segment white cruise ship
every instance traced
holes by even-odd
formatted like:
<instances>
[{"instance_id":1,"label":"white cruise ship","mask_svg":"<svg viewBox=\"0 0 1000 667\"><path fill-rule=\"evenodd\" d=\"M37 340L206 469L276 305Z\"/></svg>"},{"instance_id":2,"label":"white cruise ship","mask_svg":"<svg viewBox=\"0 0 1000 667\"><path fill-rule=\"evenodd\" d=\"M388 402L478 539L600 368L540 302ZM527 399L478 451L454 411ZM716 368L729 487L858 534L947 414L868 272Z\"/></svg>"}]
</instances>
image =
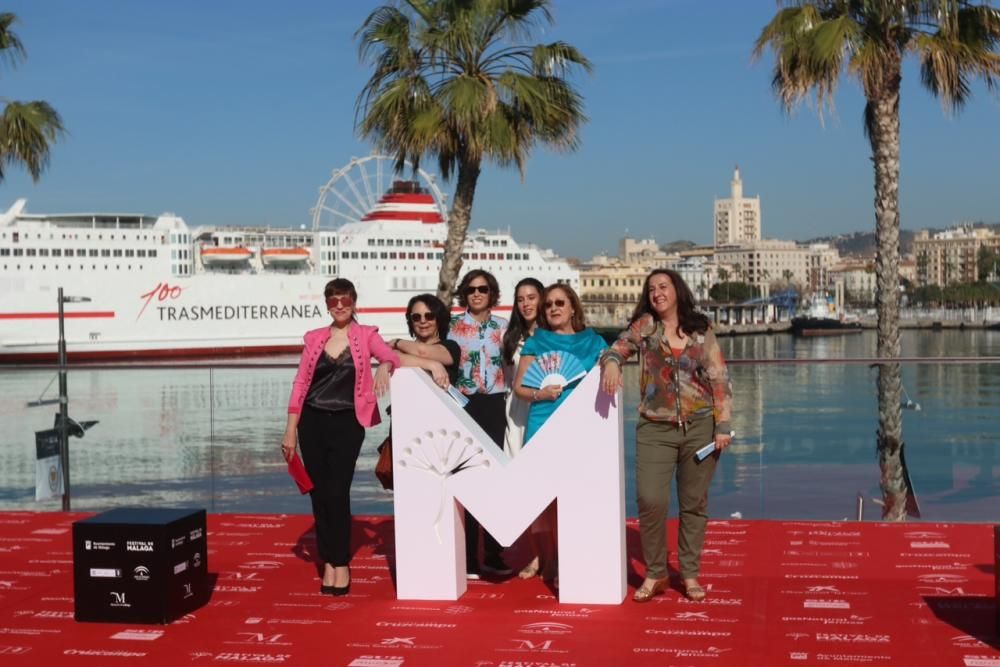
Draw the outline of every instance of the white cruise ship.
<instances>
[{"instance_id":1,"label":"white cruise ship","mask_svg":"<svg viewBox=\"0 0 1000 667\"><path fill-rule=\"evenodd\" d=\"M244 355L298 352L304 332L329 322L322 294L325 283L333 277L347 277L357 285L359 321L378 326L385 337L407 336L404 309L411 295L435 291L447 230L444 210L418 181L397 181L361 215L334 228L305 230L229 227L190 228L181 218L169 212L156 217L119 213L29 214L22 198L0 216L0 362L54 360L57 347L58 287L69 297L86 297L90 301L65 303L64 323L68 354L71 360ZM510 313L515 283L523 277L534 276L546 284L561 281L578 288L578 272L551 251L517 243L509 233L471 229L465 245L463 271L479 267L494 273L501 286L500 314Z\"/></svg>"}]
</instances>

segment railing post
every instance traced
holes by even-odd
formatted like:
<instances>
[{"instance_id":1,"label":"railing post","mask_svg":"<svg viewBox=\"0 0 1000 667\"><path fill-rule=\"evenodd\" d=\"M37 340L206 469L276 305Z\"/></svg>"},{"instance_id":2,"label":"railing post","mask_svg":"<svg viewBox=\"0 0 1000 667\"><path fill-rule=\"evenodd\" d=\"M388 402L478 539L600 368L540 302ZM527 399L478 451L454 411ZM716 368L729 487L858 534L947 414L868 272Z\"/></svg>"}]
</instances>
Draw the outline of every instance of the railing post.
<instances>
[{"instance_id":1,"label":"railing post","mask_svg":"<svg viewBox=\"0 0 1000 667\"><path fill-rule=\"evenodd\" d=\"M68 400L67 377L67 357L64 330L64 300L63 289L61 286L58 290L58 321L59 405L60 422L59 426L60 448L60 458L63 480L62 511L68 512L71 508L70 495L70 479L68 441Z\"/></svg>"},{"instance_id":2,"label":"railing post","mask_svg":"<svg viewBox=\"0 0 1000 667\"><path fill-rule=\"evenodd\" d=\"M864 511L864 497L862 493L858 491L856 502L856 521L863 521Z\"/></svg>"}]
</instances>

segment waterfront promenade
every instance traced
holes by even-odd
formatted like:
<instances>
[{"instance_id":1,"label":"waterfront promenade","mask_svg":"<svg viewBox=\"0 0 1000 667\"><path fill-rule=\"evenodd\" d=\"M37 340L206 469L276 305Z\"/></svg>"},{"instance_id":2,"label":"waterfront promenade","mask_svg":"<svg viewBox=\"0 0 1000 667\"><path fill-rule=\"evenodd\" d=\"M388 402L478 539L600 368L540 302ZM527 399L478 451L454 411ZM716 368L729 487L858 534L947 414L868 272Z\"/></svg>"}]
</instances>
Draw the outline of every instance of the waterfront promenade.
<instances>
[{"instance_id":1,"label":"waterfront promenade","mask_svg":"<svg viewBox=\"0 0 1000 667\"><path fill-rule=\"evenodd\" d=\"M959 319L912 318L900 321L900 329L936 331L941 330L1000 330L1000 321L970 321ZM714 325L716 333L721 336L736 335L749 335L791 332L791 320L783 321L738 323L736 324L718 323ZM859 318L860 328L873 330L877 328L877 322L874 317L865 317Z\"/></svg>"},{"instance_id":2,"label":"waterfront promenade","mask_svg":"<svg viewBox=\"0 0 1000 667\"><path fill-rule=\"evenodd\" d=\"M651 665L794 665L845 664L1000 666L1000 645L996 636L992 528L982 524L899 524L792 521L711 521L707 534L701 579L710 593L705 603L690 603L674 588L648 604L597 606L560 605L542 580L471 581L468 592L456 602L396 601L393 583L393 530L391 517L357 517L351 595L340 598L318 595L313 559L312 519L306 515L210 514L208 571L212 592L209 604L167 626L85 623L73 621L71 524L85 514L9 512L0 514L0 654L4 665L141 663L151 666L194 663L317 664L362 667L457 665L480 667ZM628 523L629 591L642 580L637 527ZM520 564L527 556L515 549L510 562Z\"/></svg>"}]
</instances>

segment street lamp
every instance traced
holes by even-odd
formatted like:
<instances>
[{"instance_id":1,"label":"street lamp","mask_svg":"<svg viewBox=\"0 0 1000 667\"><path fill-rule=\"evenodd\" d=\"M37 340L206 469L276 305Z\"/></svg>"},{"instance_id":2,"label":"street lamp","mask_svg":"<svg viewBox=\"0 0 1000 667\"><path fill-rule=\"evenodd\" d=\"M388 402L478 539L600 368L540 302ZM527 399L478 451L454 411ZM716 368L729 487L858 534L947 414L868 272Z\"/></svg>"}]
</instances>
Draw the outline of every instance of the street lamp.
<instances>
[{"instance_id":1,"label":"street lamp","mask_svg":"<svg viewBox=\"0 0 1000 667\"><path fill-rule=\"evenodd\" d=\"M79 303L92 301L89 297L64 296L62 286L58 290L58 320L59 412L60 460L62 469L63 481L62 511L70 511L70 481L68 435L69 422L68 411L67 366L67 356L64 329L64 303Z\"/></svg>"}]
</instances>

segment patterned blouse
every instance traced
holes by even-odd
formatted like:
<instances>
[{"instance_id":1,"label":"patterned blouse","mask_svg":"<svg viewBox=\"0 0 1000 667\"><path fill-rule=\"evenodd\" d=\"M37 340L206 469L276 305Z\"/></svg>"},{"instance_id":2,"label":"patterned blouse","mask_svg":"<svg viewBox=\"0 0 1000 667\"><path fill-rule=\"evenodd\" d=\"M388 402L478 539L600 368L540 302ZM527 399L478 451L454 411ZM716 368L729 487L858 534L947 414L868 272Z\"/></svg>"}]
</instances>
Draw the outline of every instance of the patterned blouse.
<instances>
[{"instance_id":1,"label":"patterned blouse","mask_svg":"<svg viewBox=\"0 0 1000 667\"><path fill-rule=\"evenodd\" d=\"M461 350L458 378L455 385L463 394L501 394L506 392L506 384L503 370L502 351L502 338L508 324L507 320L492 314L485 322L480 323L467 312L452 318L448 338L457 342Z\"/></svg>"},{"instance_id":2,"label":"patterned blouse","mask_svg":"<svg viewBox=\"0 0 1000 667\"><path fill-rule=\"evenodd\" d=\"M732 385L727 367L714 333L709 329L703 334L695 334L689 338L683 351L677 360L671 352L662 322L647 313L621 333L615 343L602 355L601 363L612 360L622 363L637 353L641 353L641 369L639 414L649 420L685 423L697 417L713 414L715 419L715 432L729 434L731 426Z\"/></svg>"}]
</instances>

